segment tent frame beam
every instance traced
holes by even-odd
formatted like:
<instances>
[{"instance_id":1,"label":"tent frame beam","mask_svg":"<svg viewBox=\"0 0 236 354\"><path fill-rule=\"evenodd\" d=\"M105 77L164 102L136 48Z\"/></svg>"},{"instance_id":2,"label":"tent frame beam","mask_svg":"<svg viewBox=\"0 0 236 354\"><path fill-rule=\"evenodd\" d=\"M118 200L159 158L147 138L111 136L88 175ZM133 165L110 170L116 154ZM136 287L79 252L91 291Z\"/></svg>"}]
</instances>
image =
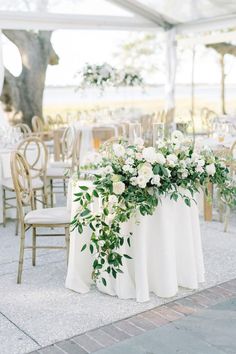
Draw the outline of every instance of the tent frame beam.
<instances>
[{"instance_id":1,"label":"tent frame beam","mask_svg":"<svg viewBox=\"0 0 236 354\"><path fill-rule=\"evenodd\" d=\"M125 9L129 11L134 14L146 19L147 20L154 23L155 25L167 30L174 26L169 22L159 13L147 6L140 2L136 0L108 0L108 1Z\"/></svg>"}]
</instances>

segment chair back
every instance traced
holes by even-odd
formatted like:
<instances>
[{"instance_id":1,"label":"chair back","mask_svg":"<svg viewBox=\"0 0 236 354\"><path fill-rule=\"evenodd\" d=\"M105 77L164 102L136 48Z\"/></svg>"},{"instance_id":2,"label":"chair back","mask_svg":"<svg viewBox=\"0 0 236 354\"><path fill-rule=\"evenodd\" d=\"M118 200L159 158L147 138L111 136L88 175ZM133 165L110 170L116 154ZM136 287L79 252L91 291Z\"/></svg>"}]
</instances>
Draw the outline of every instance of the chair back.
<instances>
[{"instance_id":1,"label":"chair back","mask_svg":"<svg viewBox=\"0 0 236 354\"><path fill-rule=\"evenodd\" d=\"M31 176L29 167L26 160L22 154L18 151L11 152L11 171L13 182L14 188L16 195L18 215L20 222L23 222L24 218L24 208L30 206L32 210L35 208L33 195L32 184Z\"/></svg>"},{"instance_id":2,"label":"chair back","mask_svg":"<svg viewBox=\"0 0 236 354\"><path fill-rule=\"evenodd\" d=\"M72 159L73 161L75 147L76 139L76 129L74 126L70 126L66 128L63 134L61 142L61 147L62 157L63 161Z\"/></svg>"},{"instance_id":3,"label":"chair back","mask_svg":"<svg viewBox=\"0 0 236 354\"><path fill-rule=\"evenodd\" d=\"M18 150L24 157L27 162L28 165L31 173L31 178L38 178L42 179L45 183L46 176L46 172L48 160L48 153L47 148L45 144L40 138L36 137L29 137L20 142L20 143L17 148L17 152Z\"/></svg>"},{"instance_id":4,"label":"chair back","mask_svg":"<svg viewBox=\"0 0 236 354\"><path fill-rule=\"evenodd\" d=\"M32 119L32 126L33 132L38 133L40 133L44 131L44 121L38 116L34 116Z\"/></svg>"},{"instance_id":5,"label":"chair back","mask_svg":"<svg viewBox=\"0 0 236 354\"><path fill-rule=\"evenodd\" d=\"M24 139L25 138L31 135L32 132L30 128L27 124L21 123L17 123L15 127L20 129L23 134Z\"/></svg>"}]
</instances>

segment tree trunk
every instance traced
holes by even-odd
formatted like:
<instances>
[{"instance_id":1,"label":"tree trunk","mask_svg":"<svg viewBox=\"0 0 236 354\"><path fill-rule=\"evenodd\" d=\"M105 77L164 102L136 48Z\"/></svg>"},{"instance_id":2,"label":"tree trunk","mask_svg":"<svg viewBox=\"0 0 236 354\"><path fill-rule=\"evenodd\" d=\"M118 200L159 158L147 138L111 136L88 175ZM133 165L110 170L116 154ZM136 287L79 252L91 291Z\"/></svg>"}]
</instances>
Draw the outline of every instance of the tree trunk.
<instances>
[{"instance_id":1,"label":"tree trunk","mask_svg":"<svg viewBox=\"0 0 236 354\"><path fill-rule=\"evenodd\" d=\"M221 74L221 108L222 114L226 114L225 101L225 73L224 58L224 54L222 54L220 58Z\"/></svg>"},{"instance_id":2,"label":"tree trunk","mask_svg":"<svg viewBox=\"0 0 236 354\"><path fill-rule=\"evenodd\" d=\"M5 111L10 111L14 112L21 111L23 116L23 122L31 126L31 120L34 115L42 116L42 111L43 95L45 84L46 72L48 64L54 65L58 63L58 58L52 47L50 40L51 36L51 32L47 31L40 31L36 33L32 31L26 31L4 30L3 33L18 47L22 60L22 72L17 78L5 69L5 74L3 90L0 100L1 99L5 107Z\"/></svg>"}]
</instances>

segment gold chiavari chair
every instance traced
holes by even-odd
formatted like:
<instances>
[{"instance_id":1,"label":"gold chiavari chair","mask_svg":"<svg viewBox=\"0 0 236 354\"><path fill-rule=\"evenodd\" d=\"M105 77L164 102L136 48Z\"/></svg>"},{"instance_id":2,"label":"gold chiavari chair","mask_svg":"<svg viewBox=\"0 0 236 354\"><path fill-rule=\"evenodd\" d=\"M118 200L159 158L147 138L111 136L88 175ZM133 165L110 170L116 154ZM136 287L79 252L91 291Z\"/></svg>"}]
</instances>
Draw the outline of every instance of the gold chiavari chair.
<instances>
[{"instance_id":1,"label":"gold chiavari chair","mask_svg":"<svg viewBox=\"0 0 236 354\"><path fill-rule=\"evenodd\" d=\"M33 196L32 181L29 167L23 155L18 151L11 154L11 170L17 202L18 215L21 227L20 247L17 280L17 284L21 283L23 269L24 255L25 249L32 249L32 265L36 266L36 249L67 249L67 259L68 261L69 249L69 236L70 214L66 207L51 208L35 210L35 204ZM37 238L42 237L56 237L61 236L65 237L66 246L43 245L37 246ZM45 234L47 233L40 234L36 231L41 228L63 228L65 233ZM32 228L32 245L27 247L25 243L26 235L26 231ZM31 209L26 214L25 211L27 208Z\"/></svg>"},{"instance_id":2,"label":"gold chiavari chair","mask_svg":"<svg viewBox=\"0 0 236 354\"><path fill-rule=\"evenodd\" d=\"M50 190L51 206L53 208L53 203L54 187L60 187L62 186L55 186L54 183L56 181L63 181L64 195L66 195L66 181L70 177L70 173L74 168L74 164L75 160L74 160L76 137L76 131L75 127L71 126L66 128L63 134L61 144L61 160L50 163L47 169L46 178L49 183Z\"/></svg>"},{"instance_id":3,"label":"gold chiavari chair","mask_svg":"<svg viewBox=\"0 0 236 354\"><path fill-rule=\"evenodd\" d=\"M43 119L38 116L34 116L31 121L33 133L37 136L41 138L45 143L47 147L50 154L53 154L53 146L54 148L53 142L52 135L50 132L46 132L45 129L45 123Z\"/></svg>"},{"instance_id":4,"label":"gold chiavari chair","mask_svg":"<svg viewBox=\"0 0 236 354\"><path fill-rule=\"evenodd\" d=\"M231 178L235 181L236 181L236 141L235 141L232 146L230 150L230 161L229 166ZM226 209L224 224L224 232L227 232L228 228L229 221L231 212L231 209L227 204Z\"/></svg>"},{"instance_id":5,"label":"gold chiavari chair","mask_svg":"<svg viewBox=\"0 0 236 354\"><path fill-rule=\"evenodd\" d=\"M23 123L17 123L15 127L20 129L22 133L24 138L29 137L32 133L31 129L30 128L27 124Z\"/></svg>"},{"instance_id":6,"label":"gold chiavari chair","mask_svg":"<svg viewBox=\"0 0 236 354\"><path fill-rule=\"evenodd\" d=\"M28 163L32 176L32 185L35 202L39 201L43 203L43 206L47 205L47 201L46 178L46 169L48 158L48 154L47 149L45 145L42 140L37 137L33 136L25 139L18 144L17 150L21 152ZM17 209L14 203L15 197L16 196L12 194L15 192L12 178L7 178L2 181L3 199L3 226L6 227L6 214L7 210L12 209ZM18 235L18 211L16 210L16 227L15 234ZM40 192L42 195L42 200L37 199Z\"/></svg>"}]
</instances>

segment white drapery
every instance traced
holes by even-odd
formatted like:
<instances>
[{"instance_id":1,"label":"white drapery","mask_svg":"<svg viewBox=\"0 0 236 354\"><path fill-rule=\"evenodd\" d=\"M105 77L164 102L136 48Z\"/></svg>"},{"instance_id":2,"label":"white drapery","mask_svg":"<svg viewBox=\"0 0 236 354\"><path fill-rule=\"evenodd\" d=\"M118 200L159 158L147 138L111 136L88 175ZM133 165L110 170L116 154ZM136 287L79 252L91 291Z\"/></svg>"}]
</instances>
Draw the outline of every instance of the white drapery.
<instances>
[{"instance_id":1,"label":"white drapery","mask_svg":"<svg viewBox=\"0 0 236 354\"><path fill-rule=\"evenodd\" d=\"M0 96L2 91L4 79L4 68L3 61L2 44L2 33L0 29ZM0 105L0 127L8 125L6 118L5 118L1 104Z\"/></svg>"},{"instance_id":2,"label":"white drapery","mask_svg":"<svg viewBox=\"0 0 236 354\"><path fill-rule=\"evenodd\" d=\"M169 122L173 121L174 114L175 100L175 80L177 64L177 55L176 51L177 47L176 36L176 30L177 29L173 28L166 32L166 83L165 87L166 101L166 112L168 113L167 117Z\"/></svg>"}]
</instances>

